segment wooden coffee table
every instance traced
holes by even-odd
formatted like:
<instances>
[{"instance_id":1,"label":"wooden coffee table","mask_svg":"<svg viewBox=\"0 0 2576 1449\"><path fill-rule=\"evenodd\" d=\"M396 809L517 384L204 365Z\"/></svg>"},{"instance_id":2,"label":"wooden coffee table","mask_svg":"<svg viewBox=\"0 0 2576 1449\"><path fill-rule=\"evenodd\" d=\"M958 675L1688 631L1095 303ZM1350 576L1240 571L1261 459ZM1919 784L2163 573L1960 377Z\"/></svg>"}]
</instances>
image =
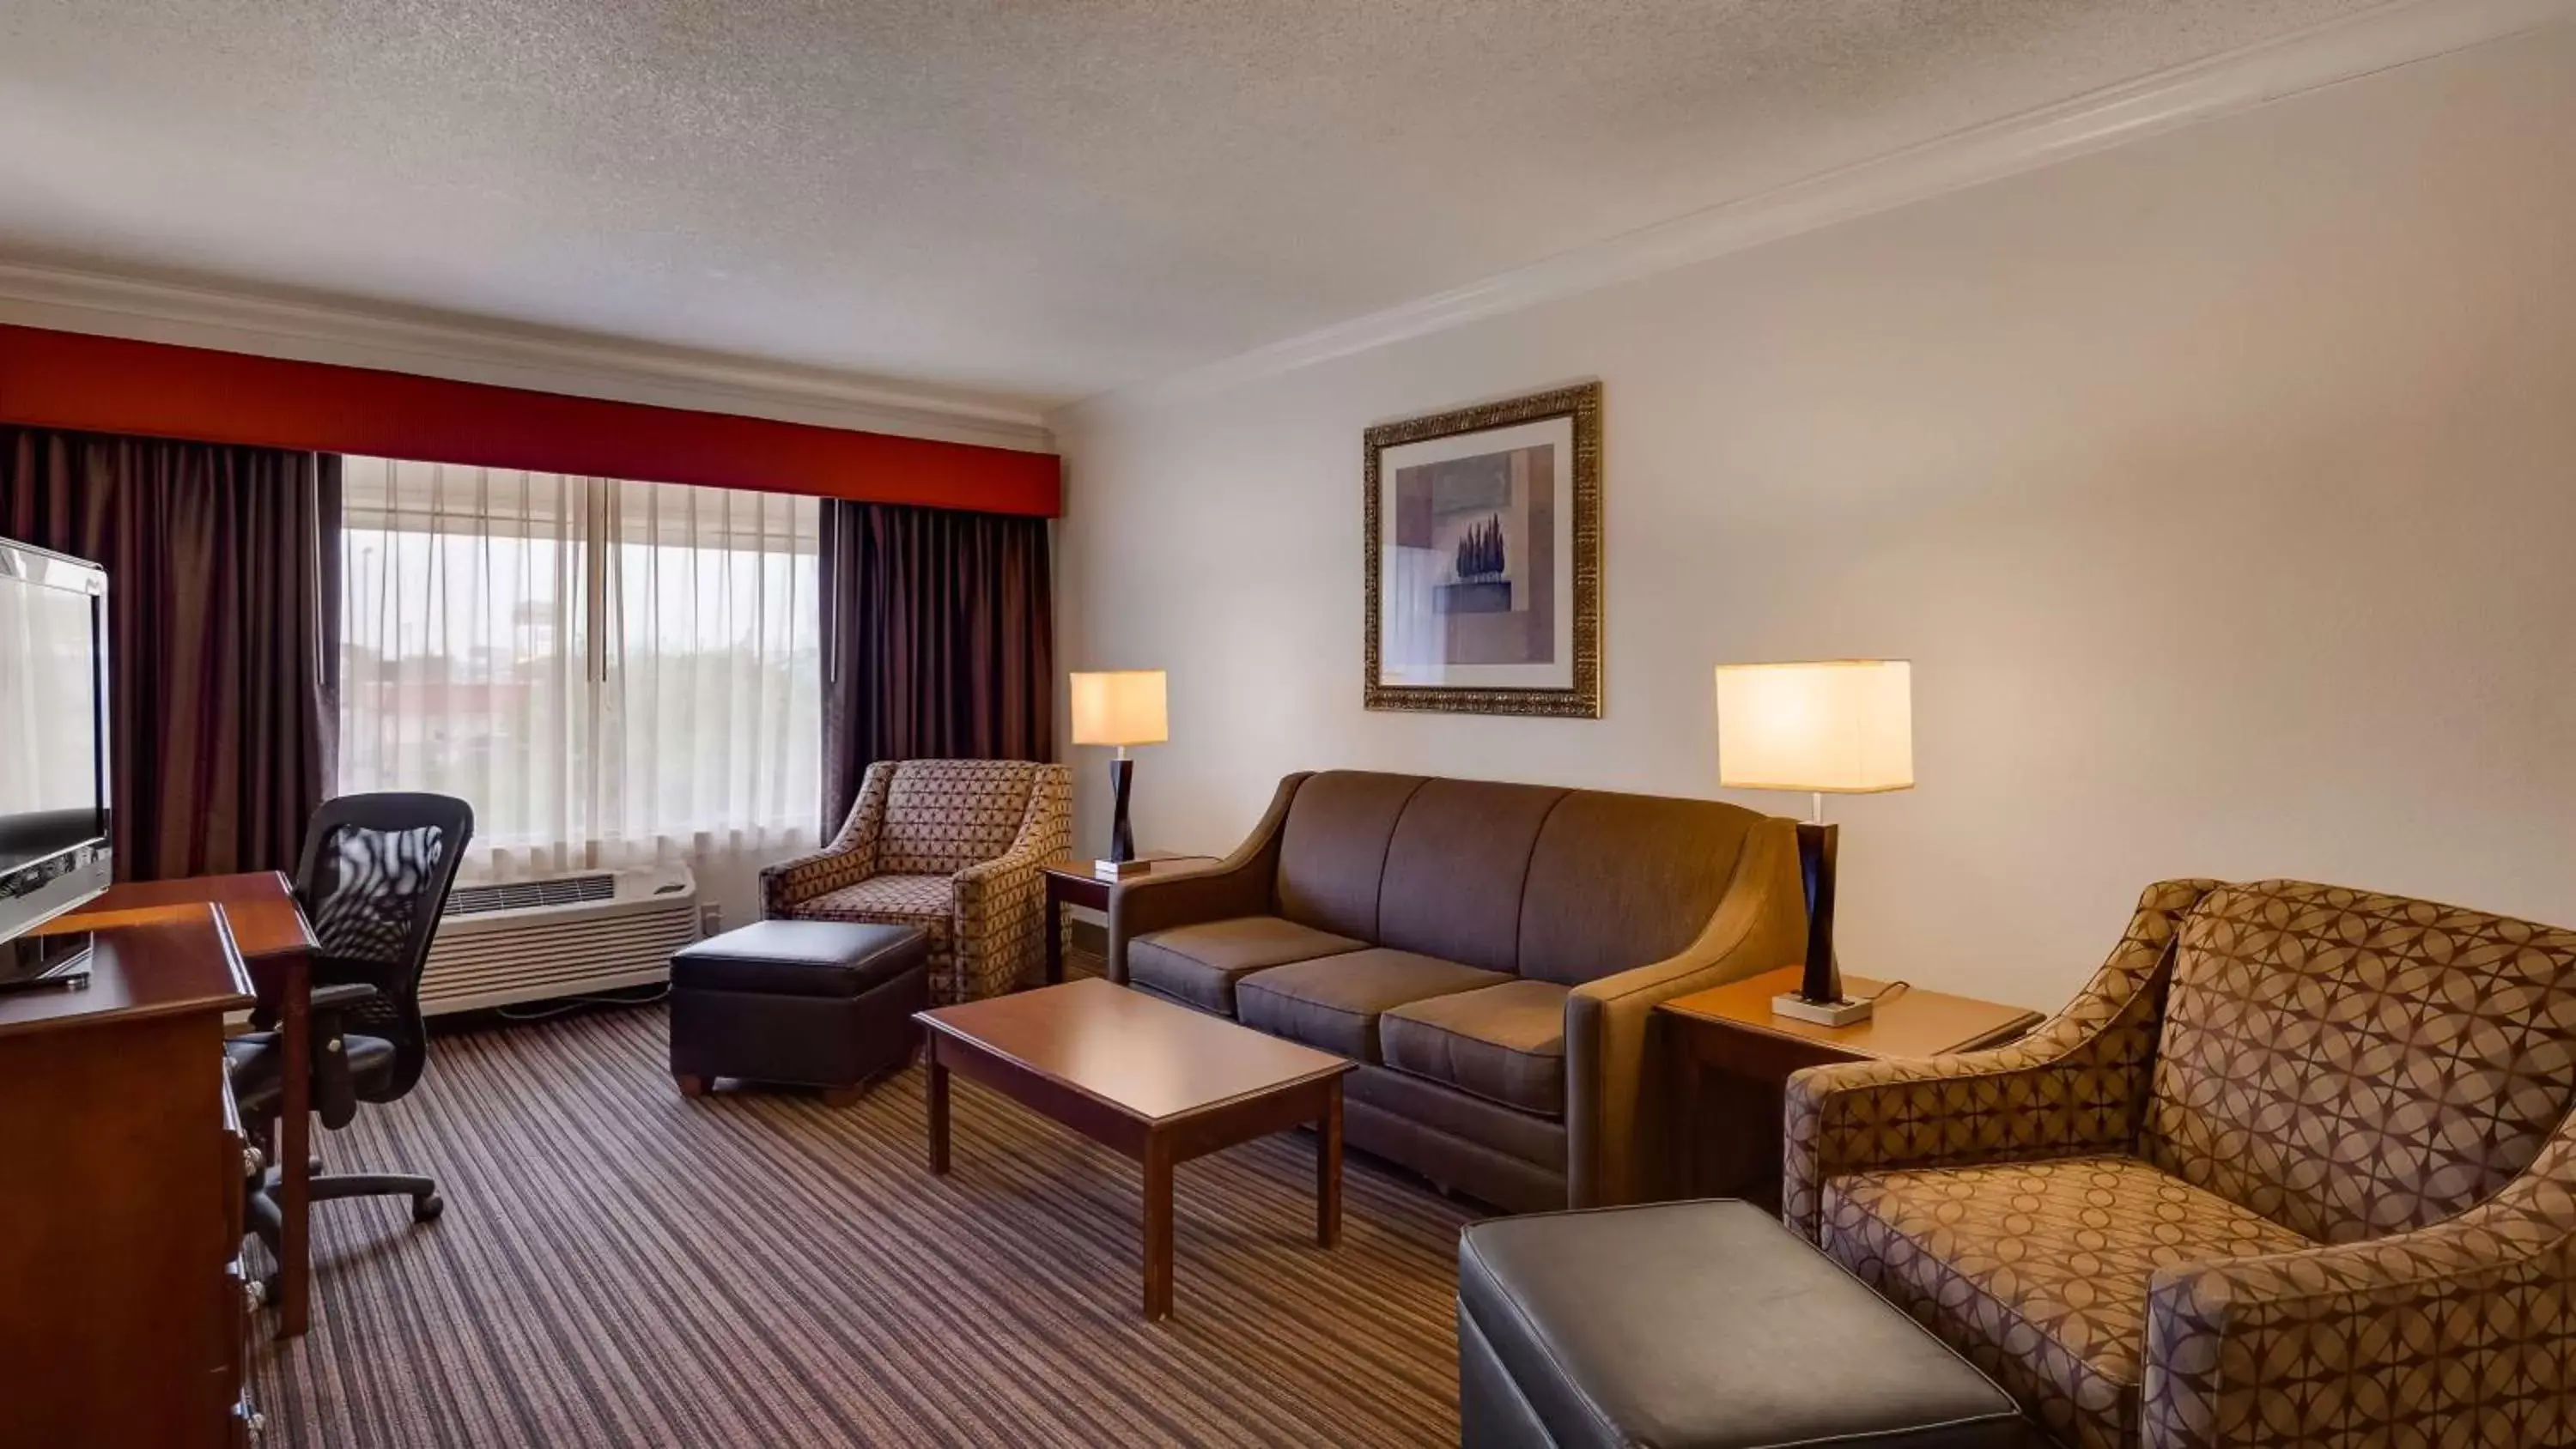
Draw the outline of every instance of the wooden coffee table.
<instances>
[{"instance_id":1,"label":"wooden coffee table","mask_svg":"<svg viewBox=\"0 0 2576 1449\"><path fill-rule=\"evenodd\" d=\"M1173 1169L1180 1162L1307 1123L1318 1126L1316 1237L1321 1247L1338 1245L1341 1213L1342 1077L1353 1063L1095 978L926 1011L916 1017L927 1027L930 1170L945 1174L950 1160L948 1075L953 1069L1143 1164L1143 1311L1148 1320L1166 1319L1172 1311Z\"/></svg>"}]
</instances>

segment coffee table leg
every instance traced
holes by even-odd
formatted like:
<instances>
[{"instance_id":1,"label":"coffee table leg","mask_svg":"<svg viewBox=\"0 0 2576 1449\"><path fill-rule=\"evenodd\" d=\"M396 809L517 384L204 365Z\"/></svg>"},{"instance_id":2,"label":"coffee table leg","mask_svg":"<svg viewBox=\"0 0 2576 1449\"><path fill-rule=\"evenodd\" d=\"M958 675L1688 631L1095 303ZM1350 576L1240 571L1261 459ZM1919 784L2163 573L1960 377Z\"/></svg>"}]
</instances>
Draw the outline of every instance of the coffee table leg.
<instances>
[{"instance_id":1,"label":"coffee table leg","mask_svg":"<svg viewBox=\"0 0 2576 1449\"><path fill-rule=\"evenodd\" d=\"M941 1061L938 1035L933 1032L927 1044L927 1090L930 1170L935 1174L947 1174L950 1166L950 1112L949 1069Z\"/></svg>"},{"instance_id":2,"label":"coffee table leg","mask_svg":"<svg viewBox=\"0 0 2576 1449\"><path fill-rule=\"evenodd\" d=\"M1337 1247L1341 1236L1343 1104L1341 1081L1337 1076L1327 1084L1325 1105L1318 1122L1316 1184L1318 1245L1325 1248Z\"/></svg>"},{"instance_id":3,"label":"coffee table leg","mask_svg":"<svg viewBox=\"0 0 2576 1449\"><path fill-rule=\"evenodd\" d=\"M1155 1322L1168 1319L1172 1313L1173 1267L1173 1161L1170 1142L1162 1133L1149 1134L1144 1159L1143 1201L1144 1317Z\"/></svg>"}]
</instances>

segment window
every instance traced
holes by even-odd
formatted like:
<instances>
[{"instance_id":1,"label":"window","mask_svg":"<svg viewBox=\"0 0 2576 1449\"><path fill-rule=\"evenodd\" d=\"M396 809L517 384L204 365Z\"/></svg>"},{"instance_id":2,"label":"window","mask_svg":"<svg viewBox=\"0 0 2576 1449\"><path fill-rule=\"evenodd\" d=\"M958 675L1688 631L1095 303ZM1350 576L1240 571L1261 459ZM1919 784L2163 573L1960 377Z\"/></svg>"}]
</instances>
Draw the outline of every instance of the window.
<instances>
[{"instance_id":1,"label":"window","mask_svg":"<svg viewBox=\"0 0 2576 1449\"><path fill-rule=\"evenodd\" d=\"M814 842L819 789L818 506L810 498L349 456L344 462L342 699L339 780L342 791L420 789L462 796L477 812L472 874L502 876L659 862L774 856Z\"/></svg>"}]
</instances>

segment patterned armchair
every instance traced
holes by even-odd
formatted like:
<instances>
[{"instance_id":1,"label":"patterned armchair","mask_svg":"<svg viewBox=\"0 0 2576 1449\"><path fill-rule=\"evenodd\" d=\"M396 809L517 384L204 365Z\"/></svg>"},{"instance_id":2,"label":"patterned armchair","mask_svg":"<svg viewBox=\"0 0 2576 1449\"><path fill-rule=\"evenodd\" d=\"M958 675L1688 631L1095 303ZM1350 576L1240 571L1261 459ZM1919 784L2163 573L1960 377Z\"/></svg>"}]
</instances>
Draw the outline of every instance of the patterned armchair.
<instances>
[{"instance_id":1,"label":"patterned armchair","mask_svg":"<svg viewBox=\"0 0 2576 1449\"><path fill-rule=\"evenodd\" d=\"M1837 1064L1796 1073L1789 1086L1785 1215L1798 1230L1993 1374L2060 1443L2078 1446L2576 1445L2576 962L2576 933L2426 902L2293 882L2174 881L2147 890L2119 947L2072 1005L2012 1046L1943 1059Z\"/></svg>"},{"instance_id":2,"label":"patterned armchair","mask_svg":"<svg viewBox=\"0 0 2576 1449\"><path fill-rule=\"evenodd\" d=\"M916 760L871 764L844 827L825 850L761 872L766 916L917 925L928 935L931 998L942 1005L1000 994L1037 981L1043 964L1043 864L1067 853L1070 842L1070 782L1066 766L1018 761Z\"/></svg>"}]
</instances>

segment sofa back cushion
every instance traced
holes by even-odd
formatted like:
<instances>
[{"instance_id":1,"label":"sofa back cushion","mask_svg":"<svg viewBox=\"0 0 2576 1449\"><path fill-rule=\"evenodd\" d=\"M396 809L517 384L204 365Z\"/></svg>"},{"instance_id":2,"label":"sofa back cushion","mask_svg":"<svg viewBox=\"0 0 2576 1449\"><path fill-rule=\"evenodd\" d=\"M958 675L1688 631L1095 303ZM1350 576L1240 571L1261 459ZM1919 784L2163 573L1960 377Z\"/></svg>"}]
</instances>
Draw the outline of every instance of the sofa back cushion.
<instances>
[{"instance_id":1,"label":"sofa back cushion","mask_svg":"<svg viewBox=\"0 0 2576 1449\"><path fill-rule=\"evenodd\" d=\"M1425 783L1422 777L1353 771L1329 771L1310 776L1298 788L1282 830L1276 893L1279 914L1299 924L1376 944L1378 940L1380 891L1389 844L1406 801Z\"/></svg>"},{"instance_id":2,"label":"sofa back cushion","mask_svg":"<svg viewBox=\"0 0 2576 1449\"><path fill-rule=\"evenodd\" d=\"M1020 832L1037 774L1047 767L1033 762L992 760L907 760L893 764L876 856L876 871L883 874L947 875L1006 853Z\"/></svg>"},{"instance_id":3,"label":"sofa back cushion","mask_svg":"<svg viewBox=\"0 0 2576 1449\"><path fill-rule=\"evenodd\" d=\"M1504 973L1517 971L1522 893L1539 830L1552 809L1571 792L1556 787L1431 778L1406 801L1388 844L1379 897L1379 944Z\"/></svg>"},{"instance_id":4,"label":"sofa back cushion","mask_svg":"<svg viewBox=\"0 0 2576 1449\"><path fill-rule=\"evenodd\" d=\"M1763 815L1720 802L1589 791L1570 791L1549 810L1533 846L1519 905L1518 975L1572 986L1659 960L1689 945L1712 918L1730 883L1749 833Z\"/></svg>"},{"instance_id":5,"label":"sofa back cushion","mask_svg":"<svg viewBox=\"0 0 2576 1449\"><path fill-rule=\"evenodd\" d=\"M2298 882L2274 881L2214 889L2195 906L2180 927L2141 1150L2157 1166L2318 1241L2349 1242L2425 1227L2486 1199L2530 1164L2576 1097L2576 933L2429 902Z\"/></svg>"}]
</instances>

